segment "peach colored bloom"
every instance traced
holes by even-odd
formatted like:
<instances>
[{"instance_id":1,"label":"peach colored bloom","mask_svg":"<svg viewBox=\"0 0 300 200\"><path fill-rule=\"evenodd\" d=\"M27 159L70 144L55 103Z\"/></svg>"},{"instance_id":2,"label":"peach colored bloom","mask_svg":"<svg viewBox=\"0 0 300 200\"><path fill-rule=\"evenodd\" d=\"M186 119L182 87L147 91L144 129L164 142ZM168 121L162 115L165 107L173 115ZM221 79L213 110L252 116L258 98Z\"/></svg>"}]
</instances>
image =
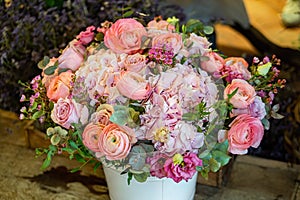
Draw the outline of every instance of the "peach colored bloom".
<instances>
[{"instance_id":1,"label":"peach colored bloom","mask_svg":"<svg viewBox=\"0 0 300 200\"><path fill-rule=\"evenodd\" d=\"M65 98L69 96L70 92L71 85L72 79L74 76L74 74L70 71L66 71L68 72L63 72L61 73L57 76L53 77L47 89L47 97L51 100L55 102L60 98Z\"/></svg>"},{"instance_id":2,"label":"peach colored bloom","mask_svg":"<svg viewBox=\"0 0 300 200\"><path fill-rule=\"evenodd\" d=\"M125 60L121 63L127 71L138 72L146 68L146 56L138 53L132 55L128 55L123 59Z\"/></svg>"},{"instance_id":3,"label":"peach colored bloom","mask_svg":"<svg viewBox=\"0 0 300 200\"><path fill-rule=\"evenodd\" d=\"M105 126L112 122L110 122L110 118L114 111L113 106L109 104L101 104L97 109L91 116L90 122L91 121L95 123L98 123L104 126Z\"/></svg>"},{"instance_id":4,"label":"peach colored bloom","mask_svg":"<svg viewBox=\"0 0 300 200\"><path fill-rule=\"evenodd\" d=\"M250 115L246 114L241 114L235 118L229 126L231 127L228 132L229 150L230 153L243 155L247 153L249 147L253 147L257 148L259 145L263 137L264 132L264 128L261 122L258 118L251 117Z\"/></svg>"},{"instance_id":5,"label":"peach colored bloom","mask_svg":"<svg viewBox=\"0 0 300 200\"><path fill-rule=\"evenodd\" d=\"M76 40L74 40L70 42L68 47L64 49L62 53L59 57L58 60L59 63L58 67L62 69L69 69L73 71L73 72L77 70L80 66L84 59L85 48L81 43Z\"/></svg>"},{"instance_id":6,"label":"peach colored bloom","mask_svg":"<svg viewBox=\"0 0 300 200\"><path fill-rule=\"evenodd\" d=\"M158 17L148 23L147 26L149 29L158 30L171 31L169 32L175 31L175 26L164 20L163 21L161 17Z\"/></svg>"},{"instance_id":7,"label":"peach colored bloom","mask_svg":"<svg viewBox=\"0 0 300 200\"><path fill-rule=\"evenodd\" d=\"M231 72L235 73L229 75L233 77L234 80L236 78L241 79L248 80L251 78L251 74L248 70L248 64L244 58L240 57L229 57L224 60L224 62L225 66L229 67Z\"/></svg>"},{"instance_id":8,"label":"peach colored bloom","mask_svg":"<svg viewBox=\"0 0 300 200\"><path fill-rule=\"evenodd\" d=\"M143 25L134 19L126 18L128 19L120 19L115 22L105 33L104 42L106 46L116 53L120 53L118 54L125 53L130 54L135 53L140 50L142 41L142 37L147 35L147 34L146 30Z\"/></svg>"},{"instance_id":9,"label":"peach colored bloom","mask_svg":"<svg viewBox=\"0 0 300 200\"><path fill-rule=\"evenodd\" d=\"M127 127L123 126L122 127L115 124L109 124L102 130L102 134L99 135L98 145L99 147L100 152L102 152L108 160L118 160L126 158L126 157L129 153L131 148L131 145L137 142L137 140L133 131L133 130Z\"/></svg>"},{"instance_id":10,"label":"peach colored bloom","mask_svg":"<svg viewBox=\"0 0 300 200\"><path fill-rule=\"evenodd\" d=\"M100 151L98 145L98 140L99 136L102 132L103 127L100 126L100 125L92 123L89 123L84 129L83 133L82 134L82 141L85 146L89 149L94 152L98 152Z\"/></svg>"},{"instance_id":11,"label":"peach colored bloom","mask_svg":"<svg viewBox=\"0 0 300 200\"><path fill-rule=\"evenodd\" d=\"M153 47L157 46L161 46L161 44L169 44L173 49L174 54L177 54L182 47L183 45L182 39L181 35L177 33L173 33L167 32L168 33L158 35L154 37L152 41L152 45Z\"/></svg>"},{"instance_id":12,"label":"peach colored bloom","mask_svg":"<svg viewBox=\"0 0 300 200\"><path fill-rule=\"evenodd\" d=\"M151 89L150 85L142 76L137 73L133 72L125 72L120 78L116 86L120 93L125 96L131 99L135 100L139 100L146 99L149 95Z\"/></svg>"},{"instance_id":13,"label":"peach colored bloom","mask_svg":"<svg viewBox=\"0 0 300 200\"><path fill-rule=\"evenodd\" d=\"M224 60L218 53L211 51L210 52L206 52L202 55L205 56L207 56L209 60L201 61L201 68L210 73L218 72L220 68L224 65Z\"/></svg>"},{"instance_id":14,"label":"peach colored bloom","mask_svg":"<svg viewBox=\"0 0 300 200\"><path fill-rule=\"evenodd\" d=\"M240 108L242 109L246 108L254 101L256 93L254 88L246 81L242 79L233 79L231 83L232 84L227 85L227 86L224 91L224 99L228 99L228 95L235 91L237 89L238 89L236 94L230 99L230 103L236 108Z\"/></svg>"}]
</instances>

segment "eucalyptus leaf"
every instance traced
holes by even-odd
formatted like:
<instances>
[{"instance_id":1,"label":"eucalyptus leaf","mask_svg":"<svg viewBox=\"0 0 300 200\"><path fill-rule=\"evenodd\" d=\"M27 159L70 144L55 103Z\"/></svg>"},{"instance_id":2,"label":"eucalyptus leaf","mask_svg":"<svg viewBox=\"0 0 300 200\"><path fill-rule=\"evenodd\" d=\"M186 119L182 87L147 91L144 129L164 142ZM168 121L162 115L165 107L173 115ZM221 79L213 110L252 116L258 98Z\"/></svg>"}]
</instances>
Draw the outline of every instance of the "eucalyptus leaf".
<instances>
[{"instance_id":1,"label":"eucalyptus leaf","mask_svg":"<svg viewBox=\"0 0 300 200\"><path fill-rule=\"evenodd\" d=\"M212 153L212 157L223 166L229 163L229 162L231 158L228 154L218 150L214 150Z\"/></svg>"},{"instance_id":2,"label":"eucalyptus leaf","mask_svg":"<svg viewBox=\"0 0 300 200\"><path fill-rule=\"evenodd\" d=\"M46 75L50 75L54 74L54 73L57 68L57 66L53 65L54 66L47 67L44 71L44 72Z\"/></svg>"},{"instance_id":3,"label":"eucalyptus leaf","mask_svg":"<svg viewBox=\"0 0 300 200\"><path fill-rule=\"evenodd\" d=\"M149 174L145 172L141 174L133 174L134 177L136 181L137 181L142 183L146 181L149 176Z\"/></svg>"}]
</instances>

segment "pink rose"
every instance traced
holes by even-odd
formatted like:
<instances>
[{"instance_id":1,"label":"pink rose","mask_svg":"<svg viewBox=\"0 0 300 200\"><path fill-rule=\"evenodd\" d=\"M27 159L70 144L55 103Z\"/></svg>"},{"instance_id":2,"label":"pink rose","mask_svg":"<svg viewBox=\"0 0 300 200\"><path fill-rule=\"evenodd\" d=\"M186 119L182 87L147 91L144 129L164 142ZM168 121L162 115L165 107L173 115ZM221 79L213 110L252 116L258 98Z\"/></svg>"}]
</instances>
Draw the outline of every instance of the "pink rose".
<instances>
[{"instance_id":1,"label":"pink rose","mask_svg":"<svg viewBox=\"0 0 300 200\"><path fill-rule=\"evenodd\" d=\"M256 93L254 88L246 81L241 79L233 79L231 83L232 84L227 85L227 86L224 91L224 99L228 99L228 95L233 93L236 89L238 89L235 95L230 99L230 103L236 108L240 108L242 109L246 108L254 101Z\"/></svg>"},{"instance_id":2,"label":"pink rose","mask_svg":"<svg viewBox=\"0 0 300 200\"><path fill-rule=\"evenodd\" d=\"M146 68L146 56L138 53L131 55L127 55L122 63L122 64L127 71L138 72Z\"/></svg>"},{"instance_id":3,"label":"pink rose","mask_svg":"<svg viewBox=\"0 0 300 200\"><path fill-rule=\"evenodd\" d=\"M227 77L226 78L227 82L231 82L232 79L241 79L248 80L251 78L251 74L248 70L248 63L243 58L239 57L229 57L224 60L225 66L224 66L227 71L227 73L223 75L226 75Z\"/></svg>"},{"instance_id":4,"label":"pink rose","mask_svg":"<svg viewBox=\"0 0 300 200\"><path fill-rule=\"evenodd\" d=\"M65 98L69 96L70 92L72 79L74 76L74 74L70 71L66 71L68 72L63 72L61 73L57 76L52 78L52 79L47 89L47 96L50 100L55 102L60 98Z\"/></svg>"},{"instance_id":5,"label":"pink rose","mask_svg":"<svg viewBox=\"0 0 300 200\"><path fill-rule=\"evenodd\" d=\"M166 32L168 33L158 35L153 38L152 43L152 47L158 47L162 45L162 44L166 44L170 45L171 48L173 48L173 53L176 54L177 54L182 47L183 45L182 38L180 34L176 33L172 33Z\"/></svg>"},{"instance_id":6,"label":"pink rose","mask_svg":"<svg viewBox=\"0 0 300 200\"><path fill-rule=\"evenodd\" d=\"M175 26L164 20L163 21L161 17L158 17L148 23L147 26L148 28L153 29L162 30L175 31Z\"/></svg>"},{"instance_id":7,"label":"pink rose","mask_svg":"<svg viewBox=\"0 0 300 200\"><path fill-rule=\"evenodd\" d=\"M94 152L98 152L100 151L98 145L98 140L99 136L102 132L102 130L103 128L97 124L91 123L89 123L84 129L83 133L82 134L82 141L85 146L89 149Z\"/></svg>"},{"instance_id":8,"label":"pink rose","mask_svg":"<svg viewBox=\"0 0 300 200\"><path fill-rule=\"evenodd\" d=\"M87 107L75 102L75 100L71 100L67 98L63 99L64 98L60 98L54 105L54 107L51 113L51 119L56 123L64 127L64 128L68 129L70 128L72 123L78 123L79 121L83 124L87 123L88 115L88 111Z\"/></svg>"},{"instance_id":9,"label":"pink rose","mask_svg":"<svg viewBox=\"0 0 300 200\"><path fill-rule=\"evenodd\" d=\"M116 53L120 53L118 54L124 53L131 54L135 53L141 49L142 37L147 35L147 34L146 30L143 25L134 19L126 18L128 19L120 19L115 22L105 33L104 42L106 46Z\"/></svg>"},{"instance_id":10,"label":"pink rose","mask_svg":"<svg viewBox=\"0 0 300 200\"><path fill-rule=\"evenodd\" d=\"M59 64L58 67L62 69L69 69L73 71L73 72L77 70L80 66L84 59L85 47L79 42L75 40L74 40L70 42L68 47L64 49L62 53L59 57L58 60Z\"/></svg>"},{"instance_id":11,"label":"pink rose","mask_svg":"<svg viewBox=\"0 0 300 200\"><path fill-rule=\"evenodd\" d=\"M140 75L138 73L132 72L126 72L121 76L119 81L118 81L116 86L120 93L125 96L131 99L136 100L140 100L145 99L149 96L151 88L149 83Z\"/></svg>"},{"instance_id":12,"label":"pink rose","mask_svg":"<svg viewBox=\"0 0 300 200\"><path fill-rule=\"evenodd\" d=\"M202 160L198 158L197 154L192 153L188 153L183 156L183 157L179 154L174 154L176 155L172 158L170 158L165 162L164 166L164 170L166 171L168 179L169 178L171 178L177 183L183 180L187 181L193 177L196 172L196 167L198 166L202 166ZM175 156L180 158L177 158L179 159L174 158Z\"/></svg>"},{"instance_id":13,"label":"pink rose","mask_svg":"<svg viewBox=\"0 0 300 200\"><path fill-rule=\"evenodd\" d=\"M206 52L202 55L208 57L209 60L207 60L201 61L201 68L210 73L218 72L220 68L224 65L224 60L218 53L211 51L210 52Z\"/></svg>"},{"instance_id":14,"label":"pink rose","mask_svg":"<svg viewBox=\"0 0 300 200\"><path fill-rule=\"evenodd\" d=\"M80 32L80 34L76 37L79 41L80 42L84 45L86 45L90 43L94 38L94 32L92 32L96 29L95 28L94 26L90 26L88 27L87 27L85 31Z\"/></svg>"},{"instance_id":15,"label":"pink rose","mask_svg":"<svg viewBox=\"0 0 300 200\"><path fill-rule=\"evenodd\" d=\"M253 147L257 148L259 145L263 137L264 132L264 128L260 120L251 116L247 114L241 114L234 119L229 126L231 127L228 132L228 136L229 146L228 151L234 154L238 154L242 155L247 153L249 147Z\"/></svg>"},{"instance_id":16,"label":"pink rose","mask_svg":"<svg viewBox=\"0 0 300 200\"><path fill-rule=\"evenodd\" d=\"M99 150L105 155L108 160L118 160L126 158L130 151L131 147L131 145L137 142L137 140L134 133L130 128L123 126L122 127L115 124L109 124L103 129L102 134L100 134L98 142Z\"/></svg>"}]
</instances>

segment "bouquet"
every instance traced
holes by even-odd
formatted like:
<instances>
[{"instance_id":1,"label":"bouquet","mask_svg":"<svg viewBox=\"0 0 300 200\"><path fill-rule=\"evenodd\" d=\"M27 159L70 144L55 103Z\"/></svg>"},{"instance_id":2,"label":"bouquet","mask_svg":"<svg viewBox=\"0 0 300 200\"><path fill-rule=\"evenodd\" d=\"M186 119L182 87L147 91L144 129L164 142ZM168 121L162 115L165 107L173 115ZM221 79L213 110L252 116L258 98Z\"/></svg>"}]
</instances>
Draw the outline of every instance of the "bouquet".
<instances>
[{"instance_id":1,"label":"bouquet","mask_svg":"<svg viewBox=\"0 0 300 200\"><path fill-rule=\"evenodd\" d=\"M167 177L179 182L183 180L188 181L197 171L206 178L210 171L215 172L228 163L233 154L245 155L249 148L259 146L264 134L264 130L269 128L270 117L283 118L277 113L280 105L273 105L273 99L279 88L284 87L285 81L278 78L280 60L275 57L260 59L255 56L249 65L243 57L226 57L212 47L205 34L209 29L198 20L192 19L182 25L175 17L165 20L160 17L156 17L146 25L134 18L121 18L114 22L105 21L99 27L89 26L83 31L63 49L58 57L50 58L46 56L37 65L43 71L29 83L22 83L26 90L20 101L27 104L21 110L20 119L38 120L43 126L47 136L51 142L49 148L36 150L37 155L46 155L42 168L49 167L53 155L65 153L72 159L78 160L83 165L94 164L96 169L102 164L128 174L128 180L134 178L141 183L151 176L160 178Z\"/></svg>"}]
</instances>

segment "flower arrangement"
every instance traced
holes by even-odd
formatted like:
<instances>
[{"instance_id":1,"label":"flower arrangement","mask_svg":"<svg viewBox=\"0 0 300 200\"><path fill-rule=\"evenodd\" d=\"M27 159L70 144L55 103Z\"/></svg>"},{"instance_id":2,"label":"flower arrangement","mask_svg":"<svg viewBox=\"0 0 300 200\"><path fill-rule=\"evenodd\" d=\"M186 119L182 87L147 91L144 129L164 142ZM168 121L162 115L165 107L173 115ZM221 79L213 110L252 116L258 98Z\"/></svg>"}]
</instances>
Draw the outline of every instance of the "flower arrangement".
<instances>
[{"instance_id":1,"label":"flower arrangement","mask_svg":"<svg viewBox=\"0 0 300 200\"><path fill-rule=\"evenodd\" d=\"M210 48L211 44L207 39L203 31L210 30L198 20L190 20L182 26L175 17L167 20L157 17L146 25L132 18L123 18L113 22L104 21L100 27L90 26L75 37L61 53L59 57L46 57L37 64L42 70L42 74L37 76L29 83L22 83L28 92L21 97L21 102L28 102L21 110L20 118L38 120L45 127L46 133L51 142L49 148L36 150L38 155L46 154L42 168L49 167L53 155L64 153L84 164L95 164L95 169L102 163L128 174L128 178L143 182L150 176L172 178L175 182L188 181L198 170L205 178L211 170L215 172L228 163L232 154L245 155L250 147L258 147L264 135L264 129L269 129L269 118L283 118L277 112L280 106L271 104L278 89L284 87L285 81L278 78L279 72L276 66L281 62L274 55L270 60L267 56L261 60L255 56L250 67L242 57L226 57L217 51Z\"/></svg>"}]
</instances>

